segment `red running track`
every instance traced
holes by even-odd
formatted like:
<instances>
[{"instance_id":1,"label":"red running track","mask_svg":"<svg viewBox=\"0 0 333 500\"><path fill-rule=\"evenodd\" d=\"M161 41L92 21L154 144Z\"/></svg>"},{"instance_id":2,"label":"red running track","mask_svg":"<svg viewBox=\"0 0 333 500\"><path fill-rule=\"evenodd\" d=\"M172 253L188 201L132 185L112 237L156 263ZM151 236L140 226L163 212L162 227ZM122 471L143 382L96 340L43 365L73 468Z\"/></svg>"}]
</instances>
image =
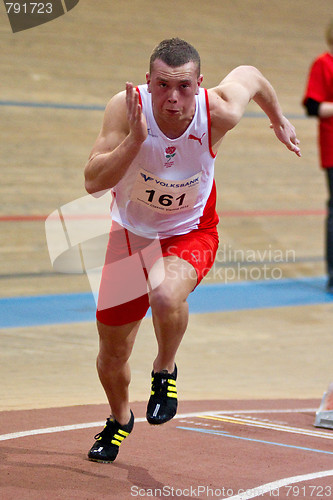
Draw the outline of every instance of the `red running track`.
<instances>
[{"instance_id":1,"label":"red running track","mask_svg":"<svg viewBox=\"0 0 333 500\"><path fill-rule=\"evenodd\" d=\"M36 410L6 411L1 413L0 436L0 453L1 499L8 500L102 500L106 499L127 500L134 498L173 498L218 499L226 498L238 500L278 498L289 499L333 498L333 431L313 428L315 410L321 402L316 400L262 400L258 401L188 401L180 403L177 418L159 427L152 427L145 420L145 403L138 402L131 405L137 419L133 432L122 445L116 461L112 464L101 464L88 461L86 454L108 413L108 405L95 405Z\"/></svg>"}]
</instances>

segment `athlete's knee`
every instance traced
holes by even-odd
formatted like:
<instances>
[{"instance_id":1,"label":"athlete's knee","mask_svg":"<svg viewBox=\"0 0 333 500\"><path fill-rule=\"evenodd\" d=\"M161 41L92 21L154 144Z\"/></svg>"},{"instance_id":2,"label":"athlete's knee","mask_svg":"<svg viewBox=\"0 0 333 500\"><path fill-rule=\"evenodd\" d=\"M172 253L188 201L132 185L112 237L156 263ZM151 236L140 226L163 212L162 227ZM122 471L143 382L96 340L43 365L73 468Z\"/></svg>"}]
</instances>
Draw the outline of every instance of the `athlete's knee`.
<instances>
[{"instance_id":1,"label":"athlete's knee","mask_svg":"<svg viewBox=\"0 0 333 500\"><path fill-rule=\"evenodd\" d=\"M150 292L149 296L149 300L152 311L157 314L169 314L177 309L181 306L182 300L176 292L171 290L169 286L161 285Z\"/></svg>"},{"instance_id":2,"label":"athlete's knee","mask_svg":"<svg viewBox=\"0 0 333 500\"><path fill-rule=\"evenodd\" d=\"M103 372L103 373L116 371L120 371L126 364L130 356L130 351L124 346L119 345L117 348L111 350L101 346L97 358L97 366L98 372Z\"/></svg>"},{"instance_id":3,"label":"athlete's knee","mask_svg":"<svg viewBox=\"0 0 333 500\"><path fill-rule=\"evenodd\" d=\"M132 342L129 341L121 335L117 335L117 328L112 327L108 328L104 326L99 325L99 352L97 358L97 364L98 370L109 371L118 370L125 365L129 358L132 350Z\"/></svg>"}]
</instances>

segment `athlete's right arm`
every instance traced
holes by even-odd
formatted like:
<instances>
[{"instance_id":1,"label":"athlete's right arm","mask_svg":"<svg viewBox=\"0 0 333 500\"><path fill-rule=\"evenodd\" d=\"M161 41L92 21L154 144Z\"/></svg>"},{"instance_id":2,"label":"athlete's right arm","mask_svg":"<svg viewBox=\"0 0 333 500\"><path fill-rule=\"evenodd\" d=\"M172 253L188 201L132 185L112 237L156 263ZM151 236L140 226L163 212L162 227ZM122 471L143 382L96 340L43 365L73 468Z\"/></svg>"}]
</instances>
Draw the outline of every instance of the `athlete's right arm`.
<instances>
[{"instance_id":1,"label":"athlete's right arm","mask_svg":"<svg viewBox=\"0 0 333 500\"><path fill-rule=\"evenodd\" d=\"M138 153L142 144L147 136L147 125L140 105L138 92L134 89L132 83L126 83L126 92L122 92L113 97L107 106L101 131L94 145L84 170L85 180L85 187L88 193L93 194L113 187L119 182Z\"/></svg>"}]
</instances>

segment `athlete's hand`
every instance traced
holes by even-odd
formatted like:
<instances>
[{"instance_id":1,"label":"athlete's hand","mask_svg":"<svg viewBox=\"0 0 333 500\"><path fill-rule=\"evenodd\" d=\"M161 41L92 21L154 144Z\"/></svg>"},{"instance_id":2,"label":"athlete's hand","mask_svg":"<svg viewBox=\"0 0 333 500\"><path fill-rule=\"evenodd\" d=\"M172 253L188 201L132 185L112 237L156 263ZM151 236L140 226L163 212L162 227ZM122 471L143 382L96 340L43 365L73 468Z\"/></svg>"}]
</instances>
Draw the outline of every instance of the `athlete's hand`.
<instances>
[{"instance_id":1,"label":"athlete's hand","mask_svg":"<svg viewBox=\"0 0 333 500\"><path fill-rule=\"evenodd\" d=\"M289 121L287 118L283 117L283 121L277 125L270 124L270 126L274 131L277 137L290 151L294 152L297 156L301 157L301 152L299 146L300 142L297 138L295 128Z\"/></svg>"},{"instance_id":2,"label":"athlete's hand","mask_svg":"<svg viewBox=\"0 0 333 500\"><path fill-rule=\"evenodd\" d=\"M127 117L130 129L130 133L135 140L141 143L144 142L147 137L148 133L146 120L142 112L142 108L139 101L139 95L136 89L134 88L132 83L128 82L126 84L126 95Z\"/></svg>"}]
</instances>

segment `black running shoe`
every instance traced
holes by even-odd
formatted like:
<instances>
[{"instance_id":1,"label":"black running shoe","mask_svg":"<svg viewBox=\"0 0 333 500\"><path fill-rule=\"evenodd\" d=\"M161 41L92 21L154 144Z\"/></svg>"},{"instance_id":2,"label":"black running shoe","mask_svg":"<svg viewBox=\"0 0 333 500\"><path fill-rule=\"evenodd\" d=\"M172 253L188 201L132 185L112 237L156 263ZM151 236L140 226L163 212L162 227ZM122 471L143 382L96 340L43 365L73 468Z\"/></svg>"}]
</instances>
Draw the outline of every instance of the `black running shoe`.
<instances>
[{"instance_id":1,"label":"black running shoe","mask_svg":"<svg viewBox=\"0 0 333 500\"><path fill-rule=\"evenodd\" d=\"M104 429L93 438L97 440L88 453L88 457L90 460L104 463L109 463L114 461L117 456L119 449L119 447L122 442L132 431L134 424L134 416L131 410L131 416L128 424L122 426L115 419L109 418L107 420Z\"/></svg>"},{"instance_id":2,"label":"black running shoe","mask_svg":"<svg viewBox=\"0 0 333 500\"><path fill-rule=\"evenodd\" d=\"M176 387L177 371L177 366L175 365L174 373L169 374L166 369L156 373L152 372L152 380L151 395L147 407L146 418L149 423L153 425L157 425L162 424L170 420L175 416L177 409L177 391Z\"/></svg>"}]
</instances>

